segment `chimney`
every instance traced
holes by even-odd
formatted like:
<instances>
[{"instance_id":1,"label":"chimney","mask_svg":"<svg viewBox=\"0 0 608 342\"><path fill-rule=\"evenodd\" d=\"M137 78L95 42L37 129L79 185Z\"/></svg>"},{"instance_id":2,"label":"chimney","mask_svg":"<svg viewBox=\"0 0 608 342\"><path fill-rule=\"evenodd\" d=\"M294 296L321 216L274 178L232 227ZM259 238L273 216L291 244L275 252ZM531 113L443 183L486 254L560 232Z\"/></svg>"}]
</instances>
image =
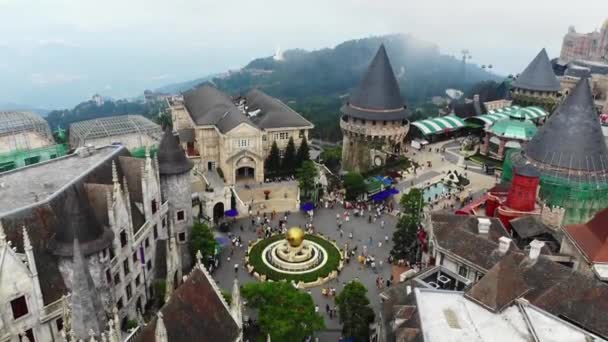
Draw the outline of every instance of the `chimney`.
<instances>
[{"instance_id":1,"label":"chimney","mask_svg":"<svg viewBox=\"0 0 608 342\"><path fill-rule=\"evenodd\" d=\"M502 255L506 254L509 249L510 245L512 240L509 238L504 236L499 238L499 245L498 249L500 254Z\"/></svg>"},{"instance_id":2,"label":"chimney","mask_svg":"<svg viewBox=\"0 0 608 342\"><path fill-rule=\"evenodd\" d=\"M542 248L545 244L544 242L534 239L530 244L529 254L529 258L534 261L537 260L540 254Z\"/></svg>"},{"instance_id":3,"label":"chimney","mask_svg":"<svg viewBox=\"0 0 608 342\"><path fill-rule=\"evenodd\" d=\"M491 220L488 218L483 217L479 217L478 220L478 233L481 234L487 234L489 233L489 229L491 224Z\"/></svg>"}]
</instances>

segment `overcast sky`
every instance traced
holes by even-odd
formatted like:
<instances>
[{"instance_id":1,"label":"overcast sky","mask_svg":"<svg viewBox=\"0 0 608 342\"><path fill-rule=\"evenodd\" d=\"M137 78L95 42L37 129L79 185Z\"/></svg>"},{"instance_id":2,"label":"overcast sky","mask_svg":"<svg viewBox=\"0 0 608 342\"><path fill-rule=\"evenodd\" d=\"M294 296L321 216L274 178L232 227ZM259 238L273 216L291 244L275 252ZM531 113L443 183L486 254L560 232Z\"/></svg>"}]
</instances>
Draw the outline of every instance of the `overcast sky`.
<instances>
[{"instance_id":1,"label":"overcast sky","mask_svg":"<svg viewBox=\"0 0 608 342\"><path fill-rule=\"evenodd\" d=\"M578 31L589 31L600 27L608 15L608 0L579 0L575 2L563 0L364 0L312 0L300 1L278 0L109 0L99 1L77 0L0 0L0 103L13 102L49 108L72 106L96 92L112 97L129 97L138 95L146 89L241 67L253 58L272 55L277 47L315 49L333 46L345 40L389 33L408 33L438 45L444 54L457 54L464 48L469 48L476 64L493 64L497 73L519 73L542 47L546 47L551 57L558 56L562 38L569 25L575 25Z\"/></svg>"}]
</instances>

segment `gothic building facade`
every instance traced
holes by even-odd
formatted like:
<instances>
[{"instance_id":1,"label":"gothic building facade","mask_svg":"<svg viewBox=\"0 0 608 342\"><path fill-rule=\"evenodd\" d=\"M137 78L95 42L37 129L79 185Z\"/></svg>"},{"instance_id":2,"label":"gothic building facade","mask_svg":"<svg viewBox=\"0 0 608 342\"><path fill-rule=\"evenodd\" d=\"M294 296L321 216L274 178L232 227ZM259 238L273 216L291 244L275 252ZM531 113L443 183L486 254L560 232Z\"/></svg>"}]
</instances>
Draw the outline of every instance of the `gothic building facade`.
<instances>
[{"instance_id":1,"label":"gothic building facade","mask_svg":"<svg viewBox=\"0 0 608 342\"><path fill-rule=\"evenodd\" d=\"M0 174L0 181L3 185L0 203L0 306L0 341L22 342L25 335L29 341L61 341L65 324L64 309L67 295L72 308L71 334L74 339L89 339L90 332L99 339L108 321L115 322L117 332L129 320L138 319L154 296L166 296L178 285L182 277L182 250L187 248L187 236L178 233L186 230L191 209L184 199L191 196L184 182L172 187L162 187L168 176L162 172L166 158L161 151L156 161L147 153L145 159L133 158L123 146L107 146L99 148L87 147L78 149L74 154ZM166 293L155 293L155 280L166 282ZM163 192L176 190L177 194L167 194Z\"/></svg>"}]
</instances>

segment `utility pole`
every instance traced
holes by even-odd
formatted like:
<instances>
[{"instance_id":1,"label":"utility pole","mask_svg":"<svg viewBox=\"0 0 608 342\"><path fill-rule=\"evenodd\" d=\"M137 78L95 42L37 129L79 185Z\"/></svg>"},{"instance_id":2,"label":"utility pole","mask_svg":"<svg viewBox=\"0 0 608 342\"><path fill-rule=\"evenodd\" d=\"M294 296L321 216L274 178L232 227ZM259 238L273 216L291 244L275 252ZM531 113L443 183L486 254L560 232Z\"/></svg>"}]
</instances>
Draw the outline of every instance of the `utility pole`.
<instances>
[{"instance_id":1,"label":"utility pole","mask_svg":"<svg viewBox=\"0 0 608 342\"><path fill-rule=\"evenodd\" d=\"M472 55L470 54L470 50L466 49L464 49L461 51L462 57L462 80L463 84L466 84L466 64L467 60L471 60L472 59Z\"/></svg>"}]
</instances>

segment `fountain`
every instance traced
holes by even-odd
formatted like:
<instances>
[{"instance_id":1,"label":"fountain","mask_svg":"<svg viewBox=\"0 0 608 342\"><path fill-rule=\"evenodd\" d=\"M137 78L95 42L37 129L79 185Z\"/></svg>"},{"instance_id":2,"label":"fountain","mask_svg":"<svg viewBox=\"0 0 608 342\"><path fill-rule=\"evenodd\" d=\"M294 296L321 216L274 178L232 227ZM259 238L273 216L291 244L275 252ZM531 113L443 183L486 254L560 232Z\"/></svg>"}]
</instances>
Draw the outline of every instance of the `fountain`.
<instances>
[{"instance_id":1,"label":"fountain","mask_svg":"<svg viewBox=\"0 0 608 342\"><path fill-rule=\"evenodd\" d=\"M284 239L276 241L268 245L262 253L262 257L265 264L272 269L285 273L300 273L313 271L322 267L327 260L327 251L319 244L310 240L306 240L304 231L298 227L292 227L287 232Z\"/></svg>"}]
</instances>

